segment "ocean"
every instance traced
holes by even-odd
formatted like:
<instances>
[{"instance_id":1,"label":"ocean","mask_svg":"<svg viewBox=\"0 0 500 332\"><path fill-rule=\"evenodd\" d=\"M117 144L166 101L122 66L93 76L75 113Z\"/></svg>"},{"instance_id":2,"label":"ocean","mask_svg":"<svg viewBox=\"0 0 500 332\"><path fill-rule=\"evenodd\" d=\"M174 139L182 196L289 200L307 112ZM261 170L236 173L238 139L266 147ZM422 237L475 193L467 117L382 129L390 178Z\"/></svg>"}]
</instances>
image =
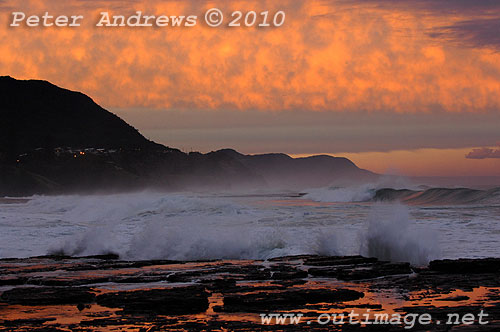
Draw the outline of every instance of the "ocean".
<instances>
[{"instance_id":1,"label":"ocean","mask_svg":"<svg viewBox=\"0 0 500 332\"><path fill-rule=\"evenodd\" d=\"M423 203L407 204L372 201L376 190L367 187L347 188L333 187L305 190L301 194L292 192L276 193L263 192L251 193L169 193L145 192L111 195L32 196L26 201L0 202L0 258L20 258L53 254L81 256L115 253L128 260L164 259L179 260L232 259L265 259L281 256L307 254L330 255L365 255L393 261L409 261L417 265L423 265L434 259L500 257L500 201L497 190L484 193L471 192L478 199L464 200L462 195L430 192Z\"/></svg>"}]
</instances>

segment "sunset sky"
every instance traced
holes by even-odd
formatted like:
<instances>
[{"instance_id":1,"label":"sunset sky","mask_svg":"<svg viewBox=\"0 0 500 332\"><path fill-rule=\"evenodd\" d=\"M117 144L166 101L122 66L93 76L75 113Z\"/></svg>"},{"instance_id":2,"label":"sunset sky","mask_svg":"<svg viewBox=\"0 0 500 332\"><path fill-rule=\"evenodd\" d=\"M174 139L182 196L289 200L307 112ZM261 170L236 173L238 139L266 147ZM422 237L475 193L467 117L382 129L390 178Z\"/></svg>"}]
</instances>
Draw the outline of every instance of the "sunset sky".
<instances>
[{"instance_id":1,"label":"sunset sky","mask_svg":"<svg viewBox=\"0 0 500 332\"><path fill-rule=\"evenodd\" d=\"M19 79L43 79L63 87L83 92L136 127L148 138L185 151L197 150L204 152L229 147L244 153L284 152L296 156L327 154L349 157L361 167L378 172L395 172L408 175L435 176L500 175L500 2L495 0L408 0L208 1L196 0L180 1L50 0L0 1L0 75L9 75ZM137 10L149 15L198 15L198 23L193 27L95 27L101 11L116 15L133 15ZM287 14L285 24L280 27L209 27L204 22L204 12L216 6L228 17L234 10L276 13L281 10ZM82 27L11 27L12 11L34 15L83 15Z\"/></svg>"}]
</instances>

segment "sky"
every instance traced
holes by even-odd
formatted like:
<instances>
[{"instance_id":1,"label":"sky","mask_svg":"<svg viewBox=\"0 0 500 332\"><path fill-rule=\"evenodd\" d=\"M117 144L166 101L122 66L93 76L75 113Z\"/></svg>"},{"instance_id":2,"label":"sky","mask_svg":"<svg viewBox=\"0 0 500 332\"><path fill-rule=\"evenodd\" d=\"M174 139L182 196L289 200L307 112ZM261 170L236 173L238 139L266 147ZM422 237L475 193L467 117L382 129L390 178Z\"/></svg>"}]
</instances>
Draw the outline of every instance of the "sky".
<instances>
[{"instance_id":1,"label":"sky","mask_svg":"<svg viewBox=\"0 0 500 332\"><path fill-rule=\"evenodd\" d=\"M381 173L396 172L400 174L420 176L500 176L500 9L500 2L493 0L388 0L226 1L110 0L24 1L0 0L0 74L22 79L42 79L72 90L81 91L137 128L148 138L182 150L207 152L223 148L233 148L244 153L282 152L295 156L326 154L348 157L361 167ZM199 19L194 27L95 27L102 11L127 17L139 11L148 15L196 15ZM23 12L27 15L84 15L80 27L29 27L24 23L12 28L13 12ZM269 11L270 18L280 10L286 14L285 23L279 27L227 27L228 19L237 10L243 13ZM209 27L204 21L205 11L214 7L222 10L227 20L219 27Z\"/></svg>"}]
</instances>

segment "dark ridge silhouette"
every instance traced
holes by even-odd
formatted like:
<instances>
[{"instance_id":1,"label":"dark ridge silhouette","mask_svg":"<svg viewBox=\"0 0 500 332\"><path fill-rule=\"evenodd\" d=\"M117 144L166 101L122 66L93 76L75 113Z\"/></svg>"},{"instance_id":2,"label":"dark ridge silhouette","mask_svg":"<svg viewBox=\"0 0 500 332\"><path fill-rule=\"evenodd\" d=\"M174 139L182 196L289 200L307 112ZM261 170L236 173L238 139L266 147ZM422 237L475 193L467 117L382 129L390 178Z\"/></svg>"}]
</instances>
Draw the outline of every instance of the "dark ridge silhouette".
<instances>
[{"instance_id":1,"label":"dark ridge silhouette","mask_svg":"<svg viewBox=\"0 0 500 332\"><path fill-rule=\"evenodd\" d=\"M334 157L326 155L320 155L302 158L293 158L285 154L278 153L254 155L245 155L231 149L225 149L210 153L230 156L238 160L248 168L261 175L268 185L279 188L284 187L294 188L308 186L323 186L328 184L333 181L338 182L344 180L351 181L354 179L361 181L368 181L374 179L374 174L368 171L360 169L349 159L341 157ZM328 179L326 183L324 179Z\"/></svg>"},{"instance_id":2,"label":"dark ridge silhouette","mask_svg":"<svg viewBox=\"0 0 500 332\"><path fill-rule=\"evenodd\" d=\"M82 148L99 147L108 149L125 147L130 148L160 148L164 147L148 140L141 135L137 130L115 115L107 111L98 105L89 97L81 93L60 88L46 81L28 80L17 80L8 76L2 76L0 80L0 115L2 119L0 123L0 150L14 154L13 148L19 154L28 152L38 148L48 148L63 147Z\"/></svg>"},{"instance_id":3,"label":"dark ridge silhouette","mask_svg":"<svg viewBox=\"0 0 500 332\"><path fill-rule=\"evenodd\" d=\"M335 181L373 180L377 175L359 168L347 159L328 156L318 156L295 159L283 154L244 155L234 150L225 149L205 154L195 152L187 154L180 151L148 140L135 129L117 116L102 108L86 95L61 88L45 81L33 80L23 81L4 76L0 78L0 185L0 196L23 196L35 194L87 193L91 192L140 190L147 188L166 190L244 190L249 188L278 189L300 189L307 187L328 185Z\"/></svg>"}]
</instances>

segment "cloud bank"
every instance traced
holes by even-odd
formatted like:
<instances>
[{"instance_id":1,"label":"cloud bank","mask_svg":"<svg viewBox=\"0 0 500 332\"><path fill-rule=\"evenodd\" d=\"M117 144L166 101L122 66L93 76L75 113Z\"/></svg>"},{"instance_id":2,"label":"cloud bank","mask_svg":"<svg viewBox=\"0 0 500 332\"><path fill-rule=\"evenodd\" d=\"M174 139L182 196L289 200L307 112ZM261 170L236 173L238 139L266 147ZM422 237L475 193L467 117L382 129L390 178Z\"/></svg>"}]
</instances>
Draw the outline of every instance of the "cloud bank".
<instances>
[{"instance_id":1,"label":"cloud bank","mask_svg":"<svg viewBox=\"0 0 500 332\"><path fill-rule=\"evenodd\" d=\"M499 38L489 30L494 21L482 21L485 15L500 17L500 6L497 2L447 1L379 1L280 1L256 0L223 2L194 0L186 1L96 1L19 1L5 0L0 3L0 73L18 78L40 78L89 94L106 107L131 108L264 111L303 110L307 111L432 112L500 112L500 55L495 50ZM127 15L139 10L149 14L189 15L196 14L201 18L205 10L216 5L225 12L254 10L285 11L288 19L281 28L210 28L201 24L192 28L169 29L147 28L96 28L94 20L102 10ZM8 23L12 9L38 15L46 11L56 14L84 14L85 22L81 28L9 28Z\"/></svg>"},{"instance_id":2,"label":"cloud bank","mask_svg":"<svg viewBox=\"0 0 500 332\"><path fill-rule=\"evenodd\" d=\"M469 153L466 156L467 159L495 159L500 158L500 148L496 149L488 148L484 147L486 148L478 148L474 149Z\"/></svg>"}]
</instances>

